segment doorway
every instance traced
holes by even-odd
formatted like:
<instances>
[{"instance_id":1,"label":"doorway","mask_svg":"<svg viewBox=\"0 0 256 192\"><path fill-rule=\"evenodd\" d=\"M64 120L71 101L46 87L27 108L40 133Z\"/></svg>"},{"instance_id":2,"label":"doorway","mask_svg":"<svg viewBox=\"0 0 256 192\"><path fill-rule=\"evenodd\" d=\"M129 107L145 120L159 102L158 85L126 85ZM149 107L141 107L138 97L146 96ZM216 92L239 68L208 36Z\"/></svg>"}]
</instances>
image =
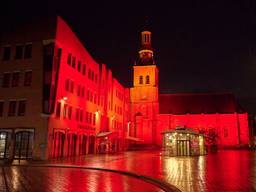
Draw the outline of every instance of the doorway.
<instances>
[{"instance_id":1,"label":"doorway","mask_svg":"<svg viewBox=\"0 0 256 192\"><path fill-rule=\"evenodd\" d=\"M8 142L10 139L10 134L7 133L9 132L0 132L0 159L5 159L9 157Z\"/></svg>"},{"instance_id":2,"label":"doorway","mask_svg":"<svg viewBox=\"0 0 256 192\"><path fill-rule=\"evenodd\" d=\"M65 134L61 132L55 132L54 135L54 146L53 157L56 158L61 158L63 157L64 147L65 138Z\"/></svg>"},{"instance_id":3,"label":"doorway","mask_svg":"<svg viewBox=\"0 0 256 192\"><path fill-rule=\"evenodd\" d=\"M190 141L188 140L177 140L177 156L190 156Z\"/></svg>"},{"instance_id":4,"label":"doorway","mask_svg":"<svg viewBox=\"0 0 256 192\"><path fill-rule=\"evenodd\" d=\"M14 159L31 159L32 157L32 150L33 146L34 134L33 132L25 131L20 131L15 134L15 138L14 155Z\"/></svg>"}]
</instances>

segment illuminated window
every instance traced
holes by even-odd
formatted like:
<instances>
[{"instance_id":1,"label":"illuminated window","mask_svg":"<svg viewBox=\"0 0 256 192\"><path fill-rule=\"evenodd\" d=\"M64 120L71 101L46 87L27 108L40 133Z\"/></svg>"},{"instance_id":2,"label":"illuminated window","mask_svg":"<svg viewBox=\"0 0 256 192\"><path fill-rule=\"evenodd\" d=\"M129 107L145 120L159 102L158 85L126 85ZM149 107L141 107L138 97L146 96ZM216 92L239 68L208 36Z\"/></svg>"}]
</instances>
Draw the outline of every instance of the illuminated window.
<instances>
[{"instance_id":1,"label":"illuminated window","mask_svg":"<svg viewBox=\"0 0 256 192\"><path fill-rule=\"evenodd\" d=\"M28 44L25 45L24 58L27 59L28 59L32 57L32 43Z\"/></svg>"},{"instance_id":2,"label":"illuminated window","mask_svg":"<svg viewBox=\"0 0 256 192\"><path fill-rule=\"evenodd\" d=\"M139 76L139 84L143 84L143 76Z\"/></svg>"},{"instance_id":3,"label":"illuminated window","mask_svg":"<svg viewBox=\"0 0 256 192\"><path fill-rule=\"evenodd\" d=\"M10 60L11 56L11 47L7 46L9 47L4 47L3 50L4 48L3 55L3 59L4 61L9 60Z\"/></svg>"},{"instance_id":4,"label":"illuminated window","mask_svg":"<svg viewBox=\"0 0 256 192\"><path fill-rule=\"evenodd\" d=\"M10 86L10 82L11 74L9 73L5 73L3 74L3 78L2 87L5 88L6 88Z\"/></svg>"},{"instance_id":5,"label":"illuminated window","mask_svg":"<svg viewBox=\"0 0 256 192\"><path fill-rule=\"evenodd\" d=\"M0 117L4 116L3 115L4 106L4 102L2 101L0 101Z\"/></svg>"},{"instance_id":6,"label":"illuminated window","mask_svg":"<svg viewBox=\"0 0 256 192\"><path fill-rule=\"evenodd\" d=\"M26 107L26 100L21 100L20 102L19 100L18 111L18 116L24 116L25 115Z\"/></svg>"},{"instance_id":7,"label":"illuminated window","mask_svg":"<svg viewBox=\"0 0 256 192\"><path fill-rule=\"evenodd\" d=\"M59 119L61 112L61 104L59 101L56 105L56 117L58 117Z\"/></svg>"},{"instance_id":8,"label":"illuminated window","mask_svg":"<svg viewBox=\"0 0 256 192\"><path fill-rule=\"evenodd\" d=\"M16 48L15 55L15 59L22 59L23 55L23 45L17 45Z\"/></svg>"},{"instance_id":9,"label":"illuminated window","mask_svg":"<svg viewBox=\"0 0 256 192\"><path fill-rule=\"evenodd\" d=\"M12 76L12 87L17 87L19 83L19 79L20 73L18 72L14 72Z\"/></svg>"},{"instance_id":10,"label":"illuminated window","mask_svg":"<svg viewBox=\"0 0 256 192\"><path fill-rule=\"evenodd\" d=\"M24 82L24 86L30 86L32 81L32 71L26 71L25 73Z\"/></svg>"},{"instance_id":11,"label":"illuminated window","mask_svg":"<svg viewBox=\"0 0 256 192\"><path fill-rule=\"evenodd\" d=\"M15 116L16 112L16 101L10 101L9 103L9 107L8 116Z\"/></svg>"},{"instance_id":12,"label":"illuminated window","mask_svg":"<svg viewBox=\"0 0 256 192\"><path fill-rule=\"evenodd\" d=\"M67 63L69 65L71 65L72 55L71 53L68 54Z\"/></svg>"},{"instance_id":13,"label":"illuminated window","mask_svg":"<svg viewBox=\"0 0 256 192\"><path fill-rule=\"evenodd\" d=\"M150 78L148 74L146 77L146 84L150 84Z\"/></svg>"}]
</instances>

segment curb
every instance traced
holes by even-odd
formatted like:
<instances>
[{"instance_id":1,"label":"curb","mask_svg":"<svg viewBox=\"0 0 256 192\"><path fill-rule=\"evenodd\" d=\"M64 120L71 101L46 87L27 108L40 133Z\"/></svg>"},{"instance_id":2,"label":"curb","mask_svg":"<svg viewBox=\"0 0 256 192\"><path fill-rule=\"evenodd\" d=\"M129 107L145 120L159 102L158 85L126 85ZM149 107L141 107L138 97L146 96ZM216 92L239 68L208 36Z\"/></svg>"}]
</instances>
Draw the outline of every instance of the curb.
<instances>
[{"instance_id":1,"label":"curb","mask_svg":"<svg viewBox=\"0 0 256 192\"><path fill-rule=\"evenodd\" d=\"M148 183L152 184L165 191L166 192L182 192L178 188L164 181L147 176L142 175L132 172L123 171L119 170L108 169L104 168L90 167L79 166L67 165L61 165L55 164L57 165L50 164L44 165L37 164L39 165L33 165L29 164L31 165L12 165L9 167L13 166L18 167L42 167L61 168L71 168L80 169L95 170L100 171L111 172L120 174L128 176L142 180Z\"/></svg>"}]
</instances>

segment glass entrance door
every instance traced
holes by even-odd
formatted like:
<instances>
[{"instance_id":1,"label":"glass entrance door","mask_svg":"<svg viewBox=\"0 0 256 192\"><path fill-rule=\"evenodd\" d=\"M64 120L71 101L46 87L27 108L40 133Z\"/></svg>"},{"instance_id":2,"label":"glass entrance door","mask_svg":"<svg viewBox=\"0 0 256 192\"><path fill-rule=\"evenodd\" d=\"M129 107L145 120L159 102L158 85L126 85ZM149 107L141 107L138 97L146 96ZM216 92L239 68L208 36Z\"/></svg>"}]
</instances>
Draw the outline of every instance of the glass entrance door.
<instances>
[{"instance_id":1,"label":"glass entrance door","mask_svg":"<svg viewBox=\"0 0 256 192\"><path fill-rule=\"evenodd\" d=\"M190 141L188 140L177 140L177 156L189 156L190 154Z\"/></svg>"},{"instance_id":2,"label":"glass entrance door","mask_svg":"<svg viewBox=\"0 0 256 192\"><path fill-rule=\"evenodd\" d=\"M9 152L7 148L7 145L9 137L8 132L0 132L0 159L8 158L9 156Z\"/></svg>"},{"instance_id":3,"label":"glass entrance door","mask_svg":"<svg viewBox=\"0 0 256 192\"><path fill-rule=\"evenodd\" d=\"M32 158L32 149L33 145L34 133L33 132L25 131L20 131L22 132L17 132L15 135L15 144L14 155L14 159L28 159Z\"/></svg>"}]
</instances>

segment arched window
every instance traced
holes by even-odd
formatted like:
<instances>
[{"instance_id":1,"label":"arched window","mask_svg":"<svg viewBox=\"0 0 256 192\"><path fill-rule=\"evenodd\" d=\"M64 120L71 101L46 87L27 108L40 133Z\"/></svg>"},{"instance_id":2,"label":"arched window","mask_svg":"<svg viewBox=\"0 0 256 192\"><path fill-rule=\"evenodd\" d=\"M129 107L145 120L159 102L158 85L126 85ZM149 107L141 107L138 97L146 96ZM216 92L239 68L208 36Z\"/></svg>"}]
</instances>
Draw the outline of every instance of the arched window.
<instances>
[{"instance_id":1,"label":"arched window","mask_svg":"<svg viewBox=\"0 0 256 192\"><path fill-rule=\"evenodd\" d=\"M150 78L148 74L146 77L146 84L150 84Z\"/></svg>"},{"instance_id":2,"label":"arched window","mask_svg":"<svg viewBox=\"0 0 256 192\"><path fill-rule=\"evenodd\" d=\"M143 76L139 76L139 84L143 84Z\"/></svg>"}]
</instances>

